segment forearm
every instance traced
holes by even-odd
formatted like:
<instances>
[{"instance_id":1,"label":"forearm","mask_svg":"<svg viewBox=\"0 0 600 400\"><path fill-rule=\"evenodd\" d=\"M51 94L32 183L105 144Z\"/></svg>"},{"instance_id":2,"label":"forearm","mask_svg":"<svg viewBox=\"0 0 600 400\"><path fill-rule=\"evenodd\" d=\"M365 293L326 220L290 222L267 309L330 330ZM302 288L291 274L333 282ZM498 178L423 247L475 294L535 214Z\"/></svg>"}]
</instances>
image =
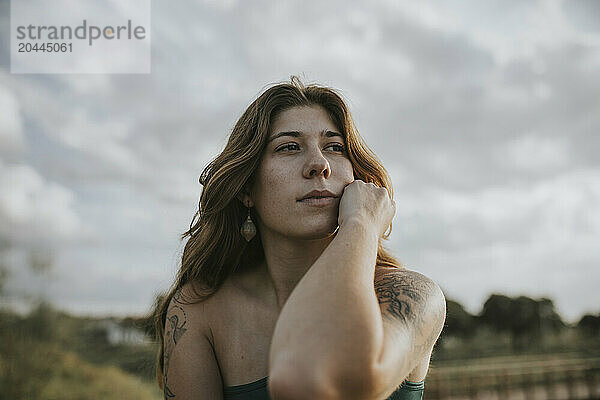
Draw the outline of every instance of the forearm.
<instances>
[{"instance_id":1,"label":"forearm","mask_svg":"<svg viewBox=\"0 0 600 400\"><path fill-rule=\"evenodd\" d=\"M307 379L332 379L348 378L346 385L361 385L373 365L383 343L383 328L380 310L374 289L374 274L377 252L378 234L365 223L350 222L340 228L336 236L300 281L287 300L280 314L272 339L270 354L270 365L272 369L290 369Z\"/></svg>"}]
</instances>

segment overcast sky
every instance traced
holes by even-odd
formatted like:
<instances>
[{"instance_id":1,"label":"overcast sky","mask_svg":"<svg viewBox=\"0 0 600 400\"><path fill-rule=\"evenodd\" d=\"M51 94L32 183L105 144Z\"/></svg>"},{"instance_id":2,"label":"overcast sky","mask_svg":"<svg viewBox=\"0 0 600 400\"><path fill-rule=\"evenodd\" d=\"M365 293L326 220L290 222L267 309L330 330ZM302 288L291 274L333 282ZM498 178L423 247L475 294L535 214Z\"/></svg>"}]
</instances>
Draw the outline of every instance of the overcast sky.
<instances>
[{"instance_id":1,"label":"overcast sky","mask_svg":"<svg viewBox=\"0 0 600 400\"><path fill-rule=\"evenodd\" d=\"M9 1L0 0L0 245L3 264L10 266L9 296L20 303L24 294L47 298L60 307L81 314L139 314L148 310L157 292L167 289L174 277L183 245L179 240L195 212L201 187L197 180L204 166L222 149L233 125L250 102L270 83L288 79L291 74L338 88L348 101L361 134L383 162L393 178L397 210L388 247L409 267L425 274L440 284L447 297L462 302L470 312L477 313L492 292L552 298L564 319L575 322L583 313L600 313L600 1L587 0L569 1L458 1L384 2L261 1L152 2L152 73L147 75L92 74L20 75L10 73L9 44ZM35 275L30 265L51 268Z\"/></svg>"}]
</instances>

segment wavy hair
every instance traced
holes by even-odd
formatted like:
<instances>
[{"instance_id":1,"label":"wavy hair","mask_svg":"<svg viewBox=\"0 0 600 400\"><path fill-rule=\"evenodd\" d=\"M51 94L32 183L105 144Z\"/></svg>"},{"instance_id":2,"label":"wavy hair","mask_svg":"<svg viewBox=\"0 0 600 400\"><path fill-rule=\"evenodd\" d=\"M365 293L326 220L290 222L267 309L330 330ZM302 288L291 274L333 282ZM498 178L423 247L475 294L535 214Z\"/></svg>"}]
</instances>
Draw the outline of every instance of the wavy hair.
<instances>
[{"instance_id":1,"label":"wavy hair","mask_svg":"<svg viewBox=\"0 0 600 400\"><path fill-rule=\"evenodd\" d=\"M168 292L158 299L153 316L156 336L159 346L156 363L156 377L160 388L163 389L163 374L165 349L164 340L166 317L171 299L176 295L180 296L180 289L191 281L196 297L194 303L205 300L217 291L230 274L237 270L252 269L261 263L265 258L259 233L249 243L240 235L240 227L247 214L247 208L236 198L246 185L252 182L253 175L260 163L263 152L266 146L271 124L280 113L292 107L317 105L323 107L344 138L348 156L354 171L354 178L373 183L380 187L385 187L393 200L392 182L385 168L357 131L348 107L342 97L334 89L314 84L304 85L297 76L292 76L290 81L272 85L250 104L235 125L222 152L205 167L200 177L200 182L203 186L198 208L191 222L189 230L182 234L181 240L187 239L182 255L181 264L175 280ZM379 241L377 255L377 265L400 268L402 264L384 248L381 239L388 239L392 225ZM196 284L202 285L203 294L196 291ZM254 219L254 211L250 210Z\"/></svg>"}]
</instances>

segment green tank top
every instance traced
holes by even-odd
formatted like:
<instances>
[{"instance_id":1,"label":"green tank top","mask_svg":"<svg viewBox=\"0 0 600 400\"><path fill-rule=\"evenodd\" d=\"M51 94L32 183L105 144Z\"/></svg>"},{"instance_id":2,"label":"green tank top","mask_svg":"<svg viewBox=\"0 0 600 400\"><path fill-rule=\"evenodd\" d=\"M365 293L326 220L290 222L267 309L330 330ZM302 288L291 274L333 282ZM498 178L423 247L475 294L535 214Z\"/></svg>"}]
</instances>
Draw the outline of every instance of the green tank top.
<instances>
[{"instance_id":1,"label":"green tank top","mask_svg":"<svg viewBox=\"0 0 600 400\"><path fill-rule=\"evenodd\" d=\"M259 380L247 384L224 387L224 400L270 400L267 388L267 384L268 376ZM415 382L404 381L386 400L422 400L424 389L424 381L415 383Z\"/></svg>"}]
</instances>

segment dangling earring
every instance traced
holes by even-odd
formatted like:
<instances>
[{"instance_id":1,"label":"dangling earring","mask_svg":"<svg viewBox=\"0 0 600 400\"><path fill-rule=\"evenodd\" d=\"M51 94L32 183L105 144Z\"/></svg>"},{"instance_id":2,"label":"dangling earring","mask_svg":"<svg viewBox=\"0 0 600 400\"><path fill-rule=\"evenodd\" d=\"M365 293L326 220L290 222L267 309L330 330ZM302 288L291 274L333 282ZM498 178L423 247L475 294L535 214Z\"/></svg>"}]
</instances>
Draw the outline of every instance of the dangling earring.
<instances>
[{"instance_id":1,"label":"dangling earring","mask_svg":"<svg viewBox=\"0 0 600 400\"><path fill-rule=\"evenodd\" d=\"M248 214L247 218L242 225L240 231L241 234L246 240L248 243L256 234L256 227L250 216L250 208L248 205Z\"/></svg>"}]
</instances>

